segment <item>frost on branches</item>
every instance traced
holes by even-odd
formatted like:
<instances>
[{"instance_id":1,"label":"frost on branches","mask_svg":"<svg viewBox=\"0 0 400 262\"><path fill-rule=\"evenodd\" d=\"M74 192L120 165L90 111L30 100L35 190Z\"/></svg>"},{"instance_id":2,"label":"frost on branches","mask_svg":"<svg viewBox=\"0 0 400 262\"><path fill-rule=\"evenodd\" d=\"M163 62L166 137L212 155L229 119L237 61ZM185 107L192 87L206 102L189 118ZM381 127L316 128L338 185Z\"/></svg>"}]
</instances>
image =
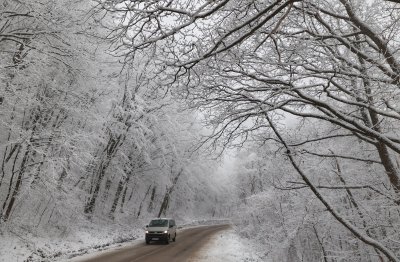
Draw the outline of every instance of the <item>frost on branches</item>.
<instances>
[{"instance_id":1,"label":"frost on branches","mask_svg":"<svg viewBox=\"0 0 400 262\"><path fill-rule=\"evenodd\" d=\"M336 240L325 237L330 230L311 226L322 217L317 216L298 233L299 243L309 243L309 247L319 246L318 252L323 260L339 259L344 253L347 260L399 261L399 236L397 232L400 179L398 160L400 150L398 129L400 116L398 107L400 75L399 48L399 10L398 1L315 0L259 1L254 0L232 1L227 0L211 1L124 1L98 0L100 13L112 12L119 14L120 22L109 38L127 62L133 60L143 52L153 52L153 58L159 71L158 77L163 78L170 88L184 93L189 105L202 111L214 131L206 141L217 150L231 146L245 147L249 140L257 148L271 148L271 143L277 143L276 154L287 161L296 175L289 187L285 185L282 190L308 192L323 211L314 214L327 215L343 230ZM288 245L289 260L296 261L296 254L305 249L294 242ZM272 171L262 172L263 179L270 179ZM340 246L332 255L330 245ZM307 235L312 238L312 243L302 239ZM352 145L348 151L343 150L344 145ZM329 166L318 167L329 162ZM350 207L353 213L347 214Z\"/></svg>"}]
</instances>

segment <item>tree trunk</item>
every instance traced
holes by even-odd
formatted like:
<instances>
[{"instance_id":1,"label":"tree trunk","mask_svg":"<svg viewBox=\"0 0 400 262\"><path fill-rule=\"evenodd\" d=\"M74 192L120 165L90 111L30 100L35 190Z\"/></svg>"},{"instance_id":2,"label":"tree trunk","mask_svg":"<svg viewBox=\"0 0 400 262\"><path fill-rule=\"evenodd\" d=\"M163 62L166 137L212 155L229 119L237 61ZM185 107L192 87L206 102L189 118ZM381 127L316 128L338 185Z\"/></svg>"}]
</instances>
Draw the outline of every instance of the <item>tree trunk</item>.
<instances>
[{"instance_id":1,"label":"tree trunk","mask_svg":"<svg viewBox=\"0 0 400 262\"><path fill-rule=\"evenodd\" d=\"M106 148L103 152L103 157L100 159L99 168L95 169L98 171L94 173L95 177L97 174L97 179L95 179L94 184L94 188L92 184L92 186L93 190L88 202L86 204L84 208L84 212L89 215L93 213L99 193L101 185L102 182L105 175L106 170L108 167L120 144L120 142L122 135L120 135L115 139L113 139L112 134L107 144Z\"/></svg>"},{"instance_id":2,"label":"tree trunk","mask_svg":"<svg viewBox=\"0 0 400 262\"><path fill-rule=\"evenodd\" d=\"M164 196L164 198L160 207L160 209L158 213L158 216L156 217L161 217L162 214L164 214L164 216L167 210L169 205L170 189L166 188L166 192Z\"/></svg>"},{"instance_id":3,"label":"tree trunk","mask_svg":"<svg viewBox=\"0 0 400 262\"><path fill-rule=\"evenodd\" d=\"M18 175L16 183L14 189L7 207L3 218L4 221L7 221L9 218L14 205L15 201L20 189L22 182L23 175L25 171L27 159L28 159L29 153L30 152L29 148L29 146L25 152L23 159L20 166L20 170L18 171ZM4 205L3 206L3 211L4 209ZM10 187L12 186L10 183ZM6 202L3 203L5 204Z\"/></svg>"},{"instance_id":4,"label":"tree trunk","mask_svg":"<svg viewBox=\"0 0 400 262\"><path fill-rule=\"evenodd\" d=\"M143 204L149 193L151 188L151 185L149 185L149 186L144 197L141 202L139 206L139 209L137 213L137 218L139 218L139 216L140 216L143 205Z\"/></svg>"},{"instance_id":5,"label":"tree trunk","mask_svg":"<svg viewBox=\"0 0 400 262\"><path fill-rule=\"evenodd\" d=\"M8 188L8 191L5 199L3 203L1 212L0 213L0 217L3 217L3 213L5 209L11 194L13 184L15 175L16 174L15 169L15 165L19 155L21 147L18 147L18 149L15 156L13 163L12 169L11 172L11 176Z\"/></svg>"},{"instance_id":6,"label":"tree trunk","mask_svg":"<svg viewBox=\"0 0 400 262\"><path fill-rule=\"evenodd\" d=\"M126 179L125 184L124 182L124 187L123 191L122 196L120 207L120 213L124 213L123 208L126 200L126 196L129 183L130 179L130 177L129 175Z\"/></svg>"},{"instance_id":7,"label":"tree trunk","mask_svg":"<svg viewBox=\"0 0 400 262\"><path fill-rule=\"evenodd\" d=\"M163 200L159 211L158 216L159 217L163 214L165 215L169 205L170 197L171 193L172 193L177 183L179 178L183 172L183 169L180 170L180 171L173 180L171 186L166 188L166 192Z\"/></svg>"},{"instance_id":8,"label":"tree trunk","mask_svg":"<svg viewBox=\"0 0 400 262\"><path fill-rule=\"evenodd\" d=\"M151 195L150 200L148 207L148 212L152 212L153 210L154 203L156 191L156 186L153 186L153 187Z\"/></svg>"},{"instance_id":9,"label":"tree trunk","mask_svg":"<svg viewBox=\"0 0 400 262\"><path fill-rule=\"evenodd\" d=\"M113 203L111 209L109 213L109 217L113 219L114 219L114 214L118 204L126 179L122 178L121 178L118 184L118 185L114 198Z\"/></svg>"},{"instance_id":10,"label":"tree trunk","mask_svg":"<svg viewBox=\"0 0 400 262\"><path fill-rule=\"evenodd\" d=\"M383 141L377 140L376 147L380 158L390 182L396 192L396 193L400 193L400 176L396 167L392 159L391 158L390 153L387 147ZM370 109L361 108L361 114L363 118L365 124L370 127L377 132L382 133L379 116L376 112ZM362 83L364 90L365 94L363 95L367 100L369 105L374 106L375 102L372 96L371 85L369 78L363 78ZM365 59L358 54L358 59L360 63L361 67L361 73L364 75L368 75ZM361 40L360 36L356 35L356 47L362 49L361 44ZM357 99L357 101L361 101L361 94L359 94L360 98Z\"/></svg>"},{"instance_id":11,"label":"tree trunk","mask_svg":"<svg viewBox=\"0 0 400 262\"><path fill-rule=\"evenodd\" d=\"M316 228L314 224L313 226L313 229L317 240L321 248L323 259L324 262L328 262L327 258L328 256L324 246L323 243L322 238L321 240L319 236Z\"/></svg>"},{"instance_id":12,"label":"tree trunk","mask_svg":"<svg viewBox=\"0 0 400 262\"><path fill-rule=\"evenodd\" d=\"M99 173L98 178L95 182L94 188L91 196L89 200L86 204L84 209L84 213L88 214L92 214L93 212L100 189L101 183L103 179L105 172L106 167L105 166L101 166Z\"/></svg>"}]
</instances>

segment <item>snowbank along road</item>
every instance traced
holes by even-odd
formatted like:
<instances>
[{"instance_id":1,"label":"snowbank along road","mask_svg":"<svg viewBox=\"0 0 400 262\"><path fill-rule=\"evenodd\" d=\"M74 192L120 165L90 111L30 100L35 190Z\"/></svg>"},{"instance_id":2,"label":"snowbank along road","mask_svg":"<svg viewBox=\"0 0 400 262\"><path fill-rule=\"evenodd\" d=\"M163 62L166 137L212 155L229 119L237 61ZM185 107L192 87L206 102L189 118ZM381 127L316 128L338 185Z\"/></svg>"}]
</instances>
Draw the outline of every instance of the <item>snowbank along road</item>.
<instances>
[{"instance_id":1,"label":"snowbank along road","mask_svg":"<svg viewBox=\"0 0 400 262\"><path fill-rule=\"evenodd\" d=\"M216 225L212 226L204 226L182 230L177 232L177 237L176 242L171 242L167 245L163 243L152 242L150 245L146 245L143 239L143 244L133 246L101 255L85 260L79 260L82 262L153 262L163 261L186 262L194 258L196 254L210 239L214 234L222 230L227 230L230 226L228 225Z\"/></svg>"}]
</instances>

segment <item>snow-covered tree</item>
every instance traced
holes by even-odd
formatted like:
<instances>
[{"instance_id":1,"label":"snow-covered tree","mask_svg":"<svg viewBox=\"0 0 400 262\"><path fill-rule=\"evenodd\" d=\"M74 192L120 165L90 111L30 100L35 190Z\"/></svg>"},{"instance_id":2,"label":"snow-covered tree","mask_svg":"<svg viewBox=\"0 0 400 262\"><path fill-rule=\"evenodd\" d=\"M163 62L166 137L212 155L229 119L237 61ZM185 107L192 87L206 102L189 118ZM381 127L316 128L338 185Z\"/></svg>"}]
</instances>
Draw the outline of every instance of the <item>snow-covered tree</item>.
<instances>
[{"instance_id":1,"label":"snow-covered tree","mask_svg":"<svg viewBox=\"0 0 400 262\"><path fill-rule=\"evenodd\" d=\"M116 25L114 17L107 17L100 21L92 1L63 1L43 0L25 3L10 0L1 2L0 33L0 111L0 231L8 227L22 234L29 233L50 237L57 236L64 238L93 225L106 221L112 226L139 228L147 217L174 215L183 222L197 216L207 217L220 214L217 207L221 194L213 181L213 173L216 168L202 153L195 152L196 142L204 131L196 125L196 113L185 109L179 96L170 92L157 79L154 64L149 63L152 53L143 53L140 59L127 63L120 63L117 50L112 49L110 41L106 37L111 27Z\"/></svg>"},{"instance_id":2,"label":"snow-covered tree","mask_svg":"<svg viewBox=\"0 0 400 262\"><path fill-rule=\"evenodd\" d=\"M99 11L117 13L121 19L110 37L127 63L146 50L156 50L154 58L158 67L159 77L175 89L185 93L192 106L197 107L209 116L209 124L215 127L214 132L209 140L220 144L224 148L232 143L241 146L245 141L257 139L261 145L269 140L277 140L284 148L284 153L302 180L303 186L309 188L336 220L345 227L358 239L391 261L397 261L396 248L389 243L382 244L380 236L371 235L366 227L360 227L342 214L329 200L330 194L318 188L319 176L315 176L308 167L302 167L300 154L304 153L311 159L318 157L338 160L337 171L341 165L339 159L353 160L366 165L370 162L376 163L376 178L388 188L385 193L397 203L400 186L399 171L396 163L400 150L397 130L399 117L398 104L399 69L398 52L398 4L385 1L371 1L367 2L346 0L330 1L318 0L296 1L256 1L252 0L234 1L123 1L99 0ZM279 126L288 115L295 116L302 125L329 126L328 132L299 133L295 143ZM328 144L332 141L352 143L360 157L350 156L337 150L327 151L315 151L309 148L302 149L301 145L317 143ZM361 155L362 150L374 150L371 155Z\"/></svg>"}]
</instances>

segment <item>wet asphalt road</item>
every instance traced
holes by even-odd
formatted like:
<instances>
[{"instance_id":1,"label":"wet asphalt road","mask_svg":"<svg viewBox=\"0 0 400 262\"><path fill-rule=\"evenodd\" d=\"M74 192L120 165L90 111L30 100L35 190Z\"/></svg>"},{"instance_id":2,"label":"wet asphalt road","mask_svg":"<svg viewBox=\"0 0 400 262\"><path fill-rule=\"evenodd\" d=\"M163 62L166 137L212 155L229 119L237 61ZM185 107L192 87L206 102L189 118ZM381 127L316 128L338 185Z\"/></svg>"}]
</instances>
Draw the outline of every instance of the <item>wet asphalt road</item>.
<instances>
[{"instance_id":1,"label":"wet asphalt road","mask_svg":"<svg viewBox=\"0 0 400 262\"><path fill-rule=\"evenodd\" d=\"M189 261L195 257L197 252L209 241L214 234L222 230L228 229L230 225L217 225L215 226L205 226L182 230L177 230L177 235L176 242L170 242L170 244L166 244L153 242L149 245L146 245L143 239L143 244L135 245L130 247L126 247L97 256L84 260L76 260L83 262L157 262L161 261L178 262L185 262Z\"/></svg>"}]
</instances>

